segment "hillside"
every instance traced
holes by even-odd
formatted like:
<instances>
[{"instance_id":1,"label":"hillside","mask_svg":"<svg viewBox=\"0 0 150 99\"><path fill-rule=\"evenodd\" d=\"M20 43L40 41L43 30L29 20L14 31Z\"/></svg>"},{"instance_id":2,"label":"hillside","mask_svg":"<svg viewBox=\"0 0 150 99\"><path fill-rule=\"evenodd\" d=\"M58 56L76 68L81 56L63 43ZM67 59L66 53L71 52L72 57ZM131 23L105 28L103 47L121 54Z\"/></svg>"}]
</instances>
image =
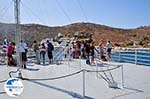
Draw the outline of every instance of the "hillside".
<instances>
[{"instance_id":1,"label":"hillside","mask_svg":"<svg viewBox=\"0 0 150 99\"><path fill-rule=\"evenodd\" d=\"M76 23L68 25L59 27L51 27L35 24L25 24L21 25L21 30L22 36L30 46L34 39L40 41L45 38L54 38L59 32L65 34L63 35L67 35L74 36L72 35L76 32L80 32L89 34L91 33L93 34L93 38L96 43L98 43L100 39L104 39L105 41L108 39L112 41L114 45L119 46L132 46L133 44L133 42L137 42L143 47L150 47L150 26L141 27L134 29L123 29L115 28L97 24L89 23ZM2 39L6 36L11 40L14 40L15 36L15 25L13 24L8 24L0 23L0 43L2 43Z\"/></svg>"}]
</instances>

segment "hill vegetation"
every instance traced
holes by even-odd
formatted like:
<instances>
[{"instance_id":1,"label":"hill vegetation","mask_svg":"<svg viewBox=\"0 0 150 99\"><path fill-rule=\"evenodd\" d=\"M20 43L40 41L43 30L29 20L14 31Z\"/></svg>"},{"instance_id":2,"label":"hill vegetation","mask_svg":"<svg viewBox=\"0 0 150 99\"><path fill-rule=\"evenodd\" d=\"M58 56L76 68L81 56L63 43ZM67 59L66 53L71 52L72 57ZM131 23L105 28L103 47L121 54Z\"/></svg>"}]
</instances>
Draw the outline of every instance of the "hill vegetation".
<instances>
[{"instance_id":1,"label":"hill vegetation","mask_svg":"<svg viewBox=\"0 0 150 99\"><path fill-rule=\"evenodd\" d=\"M133 45L133 43L137 43L139 46L137 47L150 47L150 26L144 26L133 29L125 29L115 28L107 26L91 23L76 23L68 25L57 27L50 27L42 25L36 24L23 24L22 23L21 28L22 37L30 46L34 39L35 40L40 41L45 38L54 38L56 37L58 33L62 33L65 36L72 37L76 31L77 32L80 33L85 36L84 38L89 37L89 35L92 35L93 38L97 45L100 39L104 39L105 42L110 39L115 46L132 47ZM1 44L4 37L8 37L10 40L14 40L15 38L15 26L14 24L10 24L0 23L0 42ZM81 39L84 37L80 37Z\"/></svg>"}]
</instances>

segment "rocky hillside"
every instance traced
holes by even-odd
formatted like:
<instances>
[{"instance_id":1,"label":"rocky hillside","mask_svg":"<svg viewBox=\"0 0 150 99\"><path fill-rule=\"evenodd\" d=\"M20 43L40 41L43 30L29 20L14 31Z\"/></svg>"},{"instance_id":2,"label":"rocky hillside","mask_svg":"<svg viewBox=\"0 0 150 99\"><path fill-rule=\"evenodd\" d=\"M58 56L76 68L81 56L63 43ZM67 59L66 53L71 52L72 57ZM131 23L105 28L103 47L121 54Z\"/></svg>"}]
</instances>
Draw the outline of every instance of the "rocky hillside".
<instances>
[{"instance_id":1,"label":"rocky hillside","mask_svg":"<svg viewBox=\"0 0 150 99\"><path fill-rule=\"evenodd\" d=\"M40 41L45 38L54 38L59 32L65 35L66 36L73 36L74 33L77 32L81 33L92 34L95 42L98 43L100 39L105 39L103 40L107 41L107 39L111 40L115 46L128 46L132 47L133 43L135 42L139 44L141 48L142 47L150 47L150 27L146 26L133 29L125 29L115 28L97 24L89 23L76 23L68 25L59 27L51 27L35 24L25 24L21 25L21 29L22 37L30 46L34 39ZM14 40L15 36L15 25L13 24L8 24L0 23L0 43L2 43L2 39L6 36L11 40Z\"/></svg>"}]
</instances>

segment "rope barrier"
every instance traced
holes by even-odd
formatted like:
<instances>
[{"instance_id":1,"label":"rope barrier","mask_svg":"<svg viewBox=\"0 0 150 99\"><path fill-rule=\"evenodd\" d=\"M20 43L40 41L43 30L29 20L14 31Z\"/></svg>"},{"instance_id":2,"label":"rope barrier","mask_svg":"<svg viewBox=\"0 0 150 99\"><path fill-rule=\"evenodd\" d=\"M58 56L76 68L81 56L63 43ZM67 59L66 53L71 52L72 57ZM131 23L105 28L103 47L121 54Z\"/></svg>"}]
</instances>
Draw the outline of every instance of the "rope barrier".
<instances>
[{"instance_id":1,"label":"rope barrier","mask_svg":"<svg viewBox=\"0 0 150 99\"><path fill-rule=\"evenodd\" d=\"M6 82L8 80L1 80L0 83Z\"/></svg>"},{"instance_id":2,"label":"rope barrier","mask_svg":"<svg viewBox=\"0 0 150 99\"><path fill-rule=\"evenodd\" d=\"M10 79L12 77L11 74L12 73L17 73L19 71L19 67L16 71L10 71L9 74Z\"/></svg>"},{"instance_id":3,"label":"rope barrier","mask_svg":"<svg viewBox=\"0 0 150 99\"><path fill-rule=\"evenodd\" d=\"M51 78L27 78L23 77L20 79L27 80L53 80L60 79L72 76L80 73L84 71L89 72L104 72L116 69L122 66L121 65L117 66L117 67L105 70L97 71L93 70L89 70L83 69L74 73L62 76Z\"/></svg>"},{"instance_id":4,"label":"rope barrier","mask_svg":"<svg viewBox=\"0 0 150 99\"><path fill-rule=\"evenodd\" d=\"M98 62L97 61L98 67L103 67L112 66L110 67L116 66L118 65L113 64L106 62L108 63L105 63L99 60L99 58L96 58L96 62L97 60ZM101 66L102 64L104 66ZM100 65L100 66L99 66L99 65Z\"/></svg>"},{"instance_id":5,"label":"rope barrier","mask_svg":"<svg viewBox=\"0 0 150 99\"><path fill-rule=\"evenodd\" d=\"M0 95L3 94L7 93L3 91L1 93L0 91Z\"/></svg>"},{"instance_id":6,"label":"rope barrier","mask_svg":"<svg viewBox=\"0 0 150 99\"><path fill-rule=\"evenodd\" d=\"M23 80L39 80L37 81L42 80L55 80L64 78L72 76L78 74L84 70L79 70L81 71L78 71L74 73L62 76L51 78L38 78L40 79L36 78L35 79L33 78L26 78L22 77Z\"/></svg>"},{"instance_id":7,"label":"rope barrier","mask_svg":"<svg viewBox=\"0 0 150 99\"><path fill-rule=\"evenodd\" d=\"M93 70L89 70L83 69L74 73L73 73L66 75L52 78L29 78L21 77L22 80L38 80L36 81L45 80L55 80L69 77L80 73L84 71L87 72L104 72L114 70L122 66L123 65L118 65L117 67L105 70L101 70L97 71ZM9 77L13 77L11 75L11 73L16 73L19 71L17 70L15 71L10 71L9 73ZM8 80L1 80L0 83L6 82Z\"/></svg>"}]
</instances>

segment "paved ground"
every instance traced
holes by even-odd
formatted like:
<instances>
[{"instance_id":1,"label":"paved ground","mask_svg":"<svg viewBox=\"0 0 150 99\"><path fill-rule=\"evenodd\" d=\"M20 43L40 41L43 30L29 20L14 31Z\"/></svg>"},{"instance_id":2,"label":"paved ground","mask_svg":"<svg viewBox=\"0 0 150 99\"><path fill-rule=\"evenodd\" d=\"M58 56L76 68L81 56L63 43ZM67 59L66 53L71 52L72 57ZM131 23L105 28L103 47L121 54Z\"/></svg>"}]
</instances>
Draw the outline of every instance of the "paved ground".
<instances>
[{"instance_id":1,"label":"paved ground","mask_svg":"<svg viewBox=\"0 0 150 99\"><path fill-rule=\"evenodd\" d=\"M84 98L83 97L83 72L81 72L69 77L55 80L41 81L35 81L22 80L24 86L24 90L22 94L18 97L16 99L150 99L150 76L149 78L150 72L150 67L146 66L132 64L126 63L108 63L110 64L114 64L118 65L123 64L124 70L124 88L122 88L122 81L121 77L122 71L121 73L121 68L116 69L113 71L111 71L113 78L118 84L120 88L121 89L117 89L109 88L107 82L104 80L94 72L85 72L85 93L86 97ZM22 70L22 73L23 77L30 78L50 78L57 77L74 73L83 69L92 70L96 70L96 66L94 65L90 66L85 64L85 60L74 60L71 62L63 62L59 65L54 64L50 65L39 65L32 63L28 63L28 69ZM0 66L0 80L4 79L9 78L8 73L12 70L16 70L16 68L14 67ZM12 99L8 95L4 93L4 83L0 83L0 99ZM102 70L114 68L114 66L110 66L109 68L103 67L104 68L98 67L98 70ZM110 77L111 77L109 72L106 72L110 79ZM105 77L105 75L103 72L99 73ZM14 78L17 74L11 74Z\"/></svg>"}]
</instances>

